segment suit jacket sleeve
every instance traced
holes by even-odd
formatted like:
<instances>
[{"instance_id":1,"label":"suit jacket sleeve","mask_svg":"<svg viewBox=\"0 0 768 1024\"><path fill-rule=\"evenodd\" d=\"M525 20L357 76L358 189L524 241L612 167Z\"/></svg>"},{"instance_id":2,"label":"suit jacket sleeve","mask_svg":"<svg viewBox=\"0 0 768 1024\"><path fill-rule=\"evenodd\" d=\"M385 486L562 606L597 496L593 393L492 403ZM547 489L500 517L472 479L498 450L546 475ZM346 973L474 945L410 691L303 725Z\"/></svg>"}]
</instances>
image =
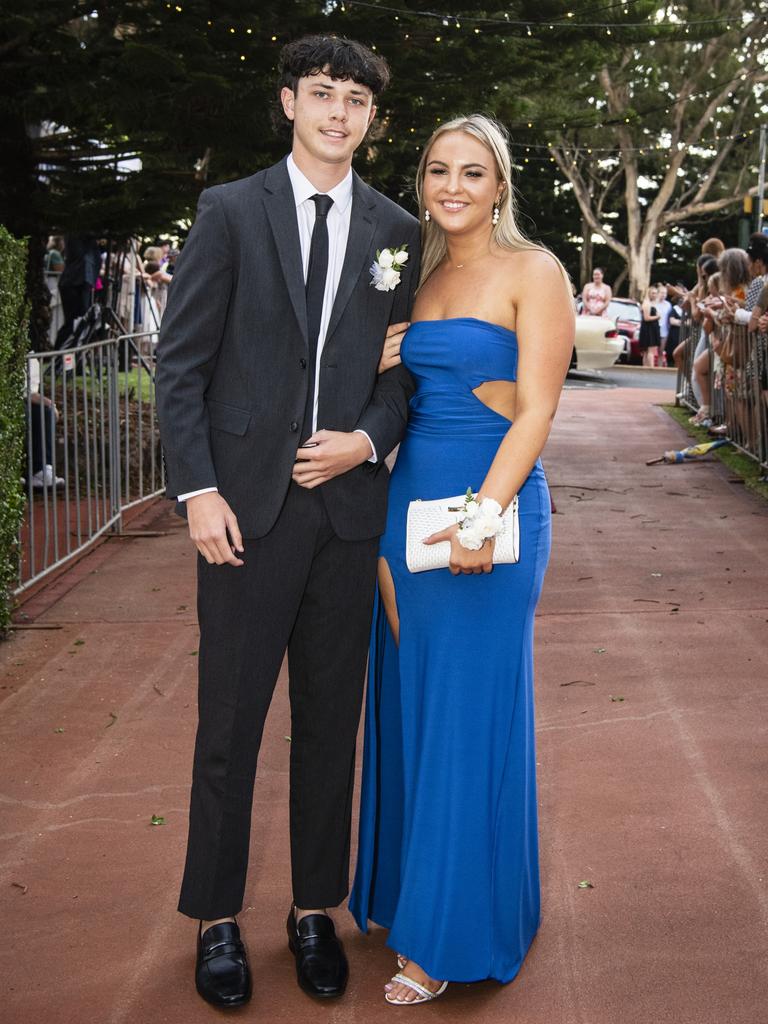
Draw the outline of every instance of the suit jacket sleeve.
<instances>
[{"instance_id":1,"label":"suit jacket sleeve","mask_svg":"<svg viewBox=\"0 0 768 1024\"><path fill-rule=\"evenodd\" d=\"M232 256L226 221L218 189L203 191L199 200L197 217L176 266L161 327L157 356L156 392L158 417L166 467L166 492L169 497L217 485L210 444L208 415L204 397L216 364L233 284Z\"/></svg>"},{"instance_id":2,"label":"suit jacket sleeve","mask_svg":"<svg viewBox=\"0 0 768 1024\"><path fill-rule=\"evenodd\" d=\"M376 387L370 402L362 414L355 428L365 431L372 440L379 465L403 438L406 427L409 401L415 390L415 385L409 371L401 364L379 375ZM420 229L418 223L408 243L411 256L408 267L407 288L396 289L392 312L391 324L409 321L419 277Z\"/></svg>"}]
</instances>

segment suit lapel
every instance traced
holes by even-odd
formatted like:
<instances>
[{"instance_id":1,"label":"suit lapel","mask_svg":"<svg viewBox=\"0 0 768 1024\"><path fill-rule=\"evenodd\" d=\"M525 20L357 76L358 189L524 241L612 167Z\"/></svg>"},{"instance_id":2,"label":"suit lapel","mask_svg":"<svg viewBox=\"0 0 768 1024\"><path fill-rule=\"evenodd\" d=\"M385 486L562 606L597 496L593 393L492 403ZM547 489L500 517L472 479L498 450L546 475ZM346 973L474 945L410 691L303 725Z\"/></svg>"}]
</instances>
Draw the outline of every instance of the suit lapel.
<instances>
[{"instance_id":1,"label":"suit lapel","mask_svg":"<svg viewBox=\"0 0 768 1024\"><path fill-rule=\"evenodd\" d=\"M330 340L350 299L362 271L368 267L368 258L377 222L375 211L375 193L361 180L357 174L353 172L353 196L348 239L343 266L326 334L326 343Z\"/></svg>"},{"instance_id":2,"label":"suit lapel","mask_svg":"<svg viewBox=\"0 0 768 1024\"><path fill-rule=\"evenodd\" d=\"M269 169L265 178L265 189L264 204L276 245L287 289L305 342L308 338L305 286L294 194L292 190L285 160Z\"/></svg>"}]
</instances>

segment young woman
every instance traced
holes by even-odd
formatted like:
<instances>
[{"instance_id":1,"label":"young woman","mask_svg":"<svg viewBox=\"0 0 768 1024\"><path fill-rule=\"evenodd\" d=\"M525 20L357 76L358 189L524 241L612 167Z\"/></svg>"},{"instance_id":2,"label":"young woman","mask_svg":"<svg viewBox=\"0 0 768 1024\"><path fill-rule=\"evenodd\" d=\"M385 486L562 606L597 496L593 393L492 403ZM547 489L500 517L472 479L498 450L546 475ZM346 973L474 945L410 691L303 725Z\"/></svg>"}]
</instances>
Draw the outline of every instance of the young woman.
<instances>
[{"instance_id":1,"label":"young woman","mask_svg":"<svg viewBox=\"0 0 768 1024\"><path fill-rule=\"evenodd\" d=\"M524 238L516 224L510 157L503 130L487 117L472 115L443 124L428 141L416 177L423 232L420 289L400 356L418 384L390 487L387 527L379 549L379 592L372 633L359 851L351 908L361 929L371 920L390 929L389 945L398 952L398 972L386 988L386 1000L400 1005L427 1001L444 991L447 981L511 980L519 969L540 922L533 705L533 619L550 551L550 500L539 458L552 424L574 342L574 315L568 277L552 253ZM478 494L485 524L477 538L455 524L426 541L450 546L450 567L412 574L406 565L406 517L410 501L462 495L469 487ZM488 536L516 495L519 501L519 562L493 565L494 540Z\"/></svg>"},{"instance_id":2,"label":"young woman","mask_svg":"<svg viewBox=\"0 0 768 1024\"><path fill-rule=\"evenodd\" d=\"M643 319L641 325L639 339L639 346L642 352L643 366L653 367L657 364L660 344L660 315L656 304L658 300L658 291L656 286L650 286L647 291L642 303L642 313Z\"/></svg>"},{"instance_id":3,"label":"young woman","mask_svg":"<svg viewBox=\"0 0 768 1024\"><path fill-rule=\"evenodd\" d=\"M603 316L612 298L612 290L604 281L604 274L602 268L597 267L593 271L592 281L584 286L582 294L582 315Z\"/></svg>"}]
</instances>

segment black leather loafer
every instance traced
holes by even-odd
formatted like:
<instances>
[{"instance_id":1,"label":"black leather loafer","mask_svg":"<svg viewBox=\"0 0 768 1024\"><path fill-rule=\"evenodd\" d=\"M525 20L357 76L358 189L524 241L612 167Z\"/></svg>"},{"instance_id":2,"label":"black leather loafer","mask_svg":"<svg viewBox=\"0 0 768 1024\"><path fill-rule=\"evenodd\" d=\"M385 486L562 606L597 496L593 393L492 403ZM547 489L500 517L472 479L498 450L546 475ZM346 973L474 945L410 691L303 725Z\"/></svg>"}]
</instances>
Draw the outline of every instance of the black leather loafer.
<instances>
[{"instance_id":1,"label":"black leather loafer","mask_svg":"<svg viewBox=\"0 0 768 1024\"><path fill-rule=\"evenodd\" d=\"M198 933L196 976L196 988L201 997L213 1005L222 1008L237 1007L246 1004L251 996L252 986L245 948L240 938L239 926L235 923L225 922L210 927L202 934Z\"/></svg>"},{"instance_id":2,"label":"black leather loafer","mask_svg":"<svg viewBox=\"0 0 768 1024\"><path fill-rule=\"evenodd\" d=\"M309 995L321 998L329 998L341 996L345 990L348 978L348 964L343 948L336 935L332 920L325 914L306 915L297 924L293 907L288 915L287 926L289 947L295 958L298 984Z\"/></svg>"}]
</instances>

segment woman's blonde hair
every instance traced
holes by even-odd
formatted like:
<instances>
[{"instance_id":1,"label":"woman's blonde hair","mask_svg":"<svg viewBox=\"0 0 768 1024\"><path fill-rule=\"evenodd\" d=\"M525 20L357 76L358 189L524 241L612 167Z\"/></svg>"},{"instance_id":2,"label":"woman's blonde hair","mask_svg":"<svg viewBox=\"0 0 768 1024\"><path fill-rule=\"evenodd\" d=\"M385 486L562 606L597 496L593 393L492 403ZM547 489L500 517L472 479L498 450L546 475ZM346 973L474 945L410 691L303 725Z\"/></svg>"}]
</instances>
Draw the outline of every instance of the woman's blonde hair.
<instances>
[{"instance_id":1,"label":"woman's blonde hair","mask_svg":"<svg viewBox=\"0 0 768 1024\"><path fill-rule=\"evenodd\" d=\"M436 140L447 132L462 132L475 138L483 144L493 155L498 176L504 187L500 202L498 223L492 226L491 238L499 247L512 251L535 250L547 253L556 261L570 290L573 286L563 265L548 248L529 239L517 225L517 214L516 191L512 181L512 162L508 145L508 134L505 128L490 117L479 114L458 117L441 125L434 132L426 144L417 170L415 186L419 209L419 215L422 226L420 287L445 258L447 251L446 235L433 219L426 221L423 188L429 153Z\"/></svg>"}]
</instances>

